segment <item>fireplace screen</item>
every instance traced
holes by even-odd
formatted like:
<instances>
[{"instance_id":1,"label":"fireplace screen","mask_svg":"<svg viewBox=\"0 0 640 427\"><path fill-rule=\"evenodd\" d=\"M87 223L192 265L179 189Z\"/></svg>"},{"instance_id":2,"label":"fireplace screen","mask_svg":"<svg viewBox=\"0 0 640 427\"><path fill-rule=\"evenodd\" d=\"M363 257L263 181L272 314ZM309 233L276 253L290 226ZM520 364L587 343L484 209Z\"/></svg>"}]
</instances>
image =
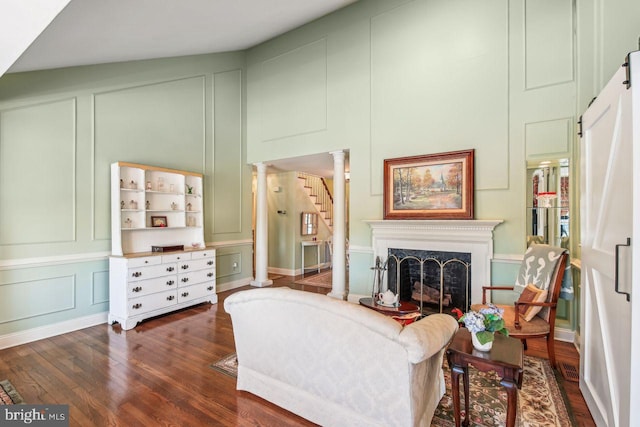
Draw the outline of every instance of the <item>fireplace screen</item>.
<instances>
[{"instance_id":1,"label":"fireplace screen","mask_svg":"<svg viewBox=\"0 0 640 427\"><path fill-rule=\"evenodd\" d=\"M457 308L464 312L468 311L470 303L471 281L471 253L417 250L394 249L390 248L386 264L387 275L386 288L400 295L400 300L414 302L419 305L423 314L440 313L451 313L452 309ZM379 283L384 287L384 280Z\"/></svg>"}]
</instances>

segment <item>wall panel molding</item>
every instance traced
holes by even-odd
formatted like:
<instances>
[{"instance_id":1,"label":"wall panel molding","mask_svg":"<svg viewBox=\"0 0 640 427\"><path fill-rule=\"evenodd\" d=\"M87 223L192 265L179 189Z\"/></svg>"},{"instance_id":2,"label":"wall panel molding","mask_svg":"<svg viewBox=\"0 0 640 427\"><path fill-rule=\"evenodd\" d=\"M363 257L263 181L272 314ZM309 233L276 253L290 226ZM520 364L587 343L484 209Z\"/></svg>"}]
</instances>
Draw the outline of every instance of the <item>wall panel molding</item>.
<instances>
[{"instance_id":1,"label":"wall panel molding","mask_svg":"<svg viewBox=\"0 0 640 427\"><path fill-rule=\"evenodd\" d=\"M561 84L573 81L575 77L574 48L574 35L575 31L574 12L574 2L570 0L526 0L524 9L525 69L525 89L528 90Z\"/></svg>"},{"instance_id":2,"label":"wall panel molding","mask_svg":"<svg viewBox=\"0 0 640 427\"><path fill-rule=\"evenodd\" d=\"M91 300L90 305L95 305L104 303L109 302L109 273L108 269L103 271L96 271L92 273L91 288Z\"/></svg>"},{"instance_id":3,"label":"wall panel molding","mask_svg":"<svg viewBox=\"0 0 640 427\"><path fill-rule=\"evenodd\" d=\"M99 241L110 239L110 163L122 161L161 166L201 173L205 173L206 123L207 118L206 95L206 75L200 75L133 84L109 90L97 91L92 94L92 204L93 215L92 240ZM126 158L122 158L122 153L127 153Z\"/></svg>"},{"instance_id":4,"label":"wall panel molding","mask_svg":"<svg viewBox=\"0 0 640 427\"><path fill-rule=\"evenodd\" d=\"M327 119L328 113L327 108L327 43L326 36L268 59L261 63L261 75L259 91L260 107L260 141L270 142L302 135L326 131L328 126Z\"/></svg>"},{"instance_id":5,"label":"wall panel molding","mask_svg":"<svg viewBox=\"0 0 640 427\"><path fill-rule=\"evenodd\" d=\"M509 3L505 0L494 0L480 4L470 0L462 0L456 8L437 2L409 2L370 18L370 73L371 77L370 138L370 196L382 195L383 159L476 148L476 190L508 189L510 171L509 120Z\"/></svg>"},{"instance_id":6,"label":"wall panel molding","mask_svg":"<svg viewBox=\"0 0 640 427\"><path fill-rule=\"evenodd\" d=\"M548 158L558 158L570 156L573 138L572 134L573 124L576 120L572 117L567 117L551 120L525 123L525 153L527 159L533 159L543 157Z\"/></svg>"},{"instance_id":7,"label":"wall panel molding","mask_svg":"<svg viewBox=\"0 0 640 427\"><path fill-rule=\"evenodd\" d=\"M65 276L54 276L36 280L0 284L0 301L15 301L14 295L19 295L23 304L12 304L0 310L0 324L66 311L75 308L76 290L76 276L72 275Z\"/></svg>"},{"instance_id":8,"label":"wall panel molding","mask_svg":"<svg viewBox=\"0 0 640 427\"><path fill-rule=\"evenodd\" d=\"M74 242L76 238L76 209L77 203L76 180L76 168L77 134L76 129L77 101L75 97L30 104L8 109L0 110L0 195L3 202L0 206L0 245L44 244Z\"/></svg>"},{"instance_id":9,"label":"wall panel molding","mask_svg":"<svg viewBox=\"0 0 640 427\"><path fill-rule=\"evenodd\" d=\"M210 194L208 204L212 213L208 227L214 234L223 232L225 233L242 232L242 220L243 198L238 196L244 187L244 168L237 166L243 164L242 128L243 124L242 111L243 105L242 70L238 69L213 74L213 160L212 179L207 182L214 189Z\"/></svg>"}]
</instances>

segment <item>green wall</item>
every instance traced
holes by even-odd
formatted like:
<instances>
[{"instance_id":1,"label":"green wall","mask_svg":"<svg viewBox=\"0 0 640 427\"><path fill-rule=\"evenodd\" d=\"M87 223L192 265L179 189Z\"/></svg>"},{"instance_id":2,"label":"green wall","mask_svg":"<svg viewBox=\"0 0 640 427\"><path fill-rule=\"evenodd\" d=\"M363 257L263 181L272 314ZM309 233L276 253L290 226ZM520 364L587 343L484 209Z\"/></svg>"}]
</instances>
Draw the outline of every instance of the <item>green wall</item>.
<instances>
[{"instance_id":1,"label":"green wall","mask_svg":"<svg viewBox=\"0 0 640 427\"><path fill-rule=\"evenodd\" d=\"M372 256L370 230L363 220L382 218L383 159L475 148L475 219L504 219L496 229L492 278L493 283L513 283L525 246L525 202L526 160L567 157L572 159L573 210L572 215L573 252L578 254L577 145L575 125L587 102L603 85L602 75L611 75L626 53L637 48L640 17L638 2L631 0L605 1L533 0L364 0L247 51L247 146L249 162L262 162L342 149L349 150L351 179L349 204L350 294L370 293ZM560 326L571 328L575 321L575 302L559 307Z\"/></svg>"},{"instance_id":2,"label":"green wall","mask_svg":"<svg viewBox=\"0 0 640 427\"><path fill-rule=\"evenodd\" d=\"M244 52L231 53L101 65L5 75L0 80L0 336L78 318L95 323L108 309L108 255L110 251L110 209L109 166L112 162L125 161L198 172L205 174L205 241L217 247L218 290L248 283L252 276L251 193L251 166L247 165L243 140Z\"/></svg>"},{"instance_id":3,"label":"green wall","mask_svg":"<svg viewBox=\"0 0 640 427\"><path fill-rule=\"evenodd\" d=\"M640 3L635 0L361 0L355 4L245 52L120 63L5 75L0 78L0 339L16 332L77 320L104 321L107 306L109 235L108 165L115 161L131 161L205 173L205 241L217 245L218 290L247 283L252 275L252 215L251 164L341 149L349 150L351 176L349 189L350 293L369 294L372 259L370 230L363 220L382 218L382 165L385 158L476 148L475 217L506 221L497 228L492 282L512 284L525 246L525 167L527 158L569 156L572 160L572 237L578 237L578 144L575 134L575 121L630 51L638 48ZM295 267L297 240L289 235L282 257ZM575 321L573 304L561 309L565 326ZM572 241L572 255L579 256L576 239Z\"/></svg>"}]
</instances>

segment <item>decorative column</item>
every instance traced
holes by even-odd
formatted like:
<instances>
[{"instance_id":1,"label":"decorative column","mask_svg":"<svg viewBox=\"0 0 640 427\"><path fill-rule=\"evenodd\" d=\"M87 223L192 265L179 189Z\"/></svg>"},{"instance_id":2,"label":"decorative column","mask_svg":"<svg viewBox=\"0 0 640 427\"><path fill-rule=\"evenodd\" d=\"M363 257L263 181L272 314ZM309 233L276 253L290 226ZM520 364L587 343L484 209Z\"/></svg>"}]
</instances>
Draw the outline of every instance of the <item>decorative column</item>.
<instances>
[{"instance_id":1,"label":"decorative column","mask_svg":"<svg viewBox=\"0 0 640 427\"><path fill-rule=\"evenodd\" d=\"M345 231L346 227L345 214L345 155L344 151L330 152L334 159L334 166L333 187L334 191L333 210L333 249L332 290L328 295L331 297L339 299L345 299L346 295L346 238Z\"/></svg>"},{"instance_id":2,"label":"decorative column","mask_svg":"<svg viewBox=\"0 0 640 427\"><path fill-rule=\"evenodd\" d=\"M268 218L266 164L262 163L256 163L257 173L256 219L255 244L255 271L256 277L250 284L256 287L263 287L272 285L273 281L268 279L268 274L267 270L268 264Z\"/></svg>"}]
</instances>

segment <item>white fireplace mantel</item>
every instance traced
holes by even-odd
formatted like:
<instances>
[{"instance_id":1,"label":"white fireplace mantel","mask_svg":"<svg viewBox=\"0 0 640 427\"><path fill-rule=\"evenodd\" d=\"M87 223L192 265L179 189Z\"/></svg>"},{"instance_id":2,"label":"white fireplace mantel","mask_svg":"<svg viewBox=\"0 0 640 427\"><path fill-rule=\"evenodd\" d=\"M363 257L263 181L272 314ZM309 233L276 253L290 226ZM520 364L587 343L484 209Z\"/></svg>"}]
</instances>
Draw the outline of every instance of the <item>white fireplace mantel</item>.
<instances>
[{"instance_id":1,"label":"white fireplace mantel","mask_svg":"<svg viewBox=\"0 0 640 427\"><path fill-rule=\"evenodd\" d=\"M372 228L372 245L375 257L380 257L383 261L388 257L389 249L403 249L471 253L471 302L481 302L483 286L491 284L491 261L493 257L493 231L495 227L503 222L503 220L364 220Z\"/></svg>"}]
</instances>

